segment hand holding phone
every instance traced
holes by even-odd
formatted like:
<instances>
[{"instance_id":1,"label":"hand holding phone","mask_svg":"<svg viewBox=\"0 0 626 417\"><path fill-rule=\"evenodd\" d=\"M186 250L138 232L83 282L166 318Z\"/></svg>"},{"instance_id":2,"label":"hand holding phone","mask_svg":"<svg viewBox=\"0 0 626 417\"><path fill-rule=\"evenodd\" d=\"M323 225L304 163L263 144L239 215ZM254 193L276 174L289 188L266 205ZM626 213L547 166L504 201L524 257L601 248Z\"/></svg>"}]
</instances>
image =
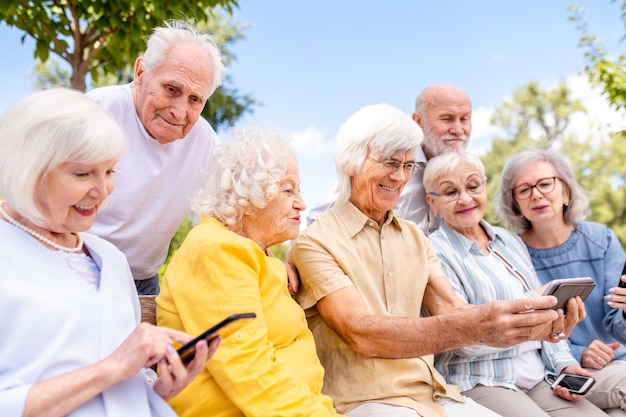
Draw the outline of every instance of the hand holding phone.
<instances>
[{"instance_id":1,"label":"hand holding phone","mask_svg":"<svg viewBox=\"0 0 626 417\"><path fill-rule=\"evenodd\" d=\"M584 395L588 393L588 392L595 383L595 378L578 375L563 373L557 376L548 372L544 378L551 386L553 389L557 386L561 386L567 389L571 394Z\"/></svg>"},{"instance_id":2,"label":"hand holding phone","mask_svg":"<svg viewBox=\"0 0 626 417\"><path fill-rule=\"evenodd\" d=\"M554 309L561 309L567 314L566 302L571 298L579 295L583 302L591 292L595 286L595 283L591 277L581 277L579 278L574 278L556 279L552 281L546 290L543 295L554 295L558 300L556 305L549 308Z\"/></svg>"},{"instance_id":3,"label":"hand holding phone","mask_svg":"<svg viewBox=\"0 0 626 417\"><path fill-rule=\"evenodd\" d=\"M192 361L195 356L196 349L195 346L199 341L204 339L208 343L213 339L217 337L224 338L229 336L237 330L244 326L249 320L256 317L256 313L241 313L231 315L221 321L179 348L177 351L182 361L185 365Z\"/></svg>"}]
</instances>

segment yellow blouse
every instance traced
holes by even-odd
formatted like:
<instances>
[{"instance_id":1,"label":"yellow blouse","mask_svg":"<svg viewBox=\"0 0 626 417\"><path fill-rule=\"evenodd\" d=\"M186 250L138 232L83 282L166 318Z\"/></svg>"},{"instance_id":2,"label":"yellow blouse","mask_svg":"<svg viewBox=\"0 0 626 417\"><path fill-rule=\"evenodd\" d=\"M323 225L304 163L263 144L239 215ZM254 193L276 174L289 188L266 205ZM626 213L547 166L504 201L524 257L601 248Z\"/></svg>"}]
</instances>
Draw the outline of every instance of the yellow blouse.
<instances>
[{"instance_id":1,"label":"yellow blouse","mask_svg":"<svg viewBox=\"0 0 626 417\"><path fill-rule=\"evenodd\" d=\"M202 373L169 403L181 417L232 416L336 416L330 397L321 394L324 372L317 356L313 338L302 310L289 294L285 267L279 259L267 257L255 242L231 232L214 218L206 217L189 234L169 265L164 277L160 294L157 298L157 323L195 335L199 334L222 319L234 313L255 312L258 317L225 339Z\"/></svg>"}]
</instances>

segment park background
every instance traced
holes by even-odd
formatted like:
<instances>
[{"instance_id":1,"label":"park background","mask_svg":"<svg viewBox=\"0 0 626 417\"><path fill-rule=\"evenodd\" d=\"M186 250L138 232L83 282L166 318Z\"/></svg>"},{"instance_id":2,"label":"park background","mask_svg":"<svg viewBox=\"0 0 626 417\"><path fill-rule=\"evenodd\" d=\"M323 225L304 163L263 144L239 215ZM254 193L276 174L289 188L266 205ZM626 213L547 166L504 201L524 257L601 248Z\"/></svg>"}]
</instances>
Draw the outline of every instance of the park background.
<instances>
[{"instance_id":1,"label":"park background","mask_svg":"<svg viewBox=\"0 0 626 417\"><path fill-rule=\"evenodd\" d=\"M282 128L294 136L298 149L302 191L309 210L331 189L336 177L332 155L333 137L343 121L364 105L385 102L411 114L416 94L432 83L452 83L466 90L473 100L473 131L468 151L481 156L487 168L491 197L504 159L515 151L532 146L552 146L569 155L593 203L588 218L611 226L626 244L624 175L625 168L623 96L607 94L623 85L626 78L598 79L603 70L589 53L613 63L618 76L623 76L624 1L605 0L486 0L478 2L465 0L443 0L435 2L399 0L384 2L368 0L356 2L334 0L280 2L276 0L223 2L231 9L215 10L213 28L227 39L222 49L228 57L228 77L223 89L245 105L237 114L228 113L216 126L219 135L226 137L229 125L264 124ZM36 66L33 55L35 40L8 23L10 16L0 20L0 55L4 57L0 69L4 85L0 100L0 112L35 89L50 86L50 79L40 75L51 67ZM198 15L182 7L168 15L172 18ZM68 66L52 54L47 66L56 61L65 72ZM144 0L139 3L157 6L161 3ZM87 90L96 85L87 77ZM135 56L121 56L132 64ZM109 79L101 76L98 82L105 84ZM497 222L490 211L488 219Z\"/></svg>"}]
</instances>

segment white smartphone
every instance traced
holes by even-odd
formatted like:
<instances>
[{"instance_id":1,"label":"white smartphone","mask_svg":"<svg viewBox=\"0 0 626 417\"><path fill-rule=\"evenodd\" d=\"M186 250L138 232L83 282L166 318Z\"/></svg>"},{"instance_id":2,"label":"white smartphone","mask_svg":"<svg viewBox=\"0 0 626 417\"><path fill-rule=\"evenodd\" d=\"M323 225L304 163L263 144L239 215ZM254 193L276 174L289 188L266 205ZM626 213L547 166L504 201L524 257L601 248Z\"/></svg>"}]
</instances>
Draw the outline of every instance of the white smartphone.
<instances>
[{"instance_id":1,"label":"white smartphone","mask_svg":"<svg viewBox=\"0 0 626 417\"><path fill-rule=\"evenodd\" d=\"M552 388L559 386L565 387L571 394L584 395L588 393L588 392L595 383L595 378L563 373L557 376L553 374L548 373L545 378Z\"/></svg>"}]
</instances>

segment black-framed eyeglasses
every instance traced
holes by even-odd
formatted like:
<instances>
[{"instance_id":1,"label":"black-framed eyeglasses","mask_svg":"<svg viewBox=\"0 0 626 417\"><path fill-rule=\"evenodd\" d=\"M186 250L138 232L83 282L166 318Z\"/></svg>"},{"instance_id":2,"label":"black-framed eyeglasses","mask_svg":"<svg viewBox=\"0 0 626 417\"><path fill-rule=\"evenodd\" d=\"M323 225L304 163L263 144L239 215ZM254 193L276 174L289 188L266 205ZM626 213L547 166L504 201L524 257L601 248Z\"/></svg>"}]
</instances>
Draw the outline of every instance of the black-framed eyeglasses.
<instances>
[{"instance_id":1,"label":"black-framed eyeglasses","mask_svg":"<svg viewBox=\"0 0 626 417\"><path fill-rule=\"evenodd\" d=\"M451 187L440 193L434 192L428 192L427 194L437 197L440 197L442 201L447 202L455 202L459 200L461 196L463 189L458 188L454 187ZM465 192L469 195L476 195L480 194L484 191L485 187L485 182L484 180L480 182L476 181L469 184L464 187Z\"/></svg>"},{"instance_id":2,"label":"black-framed eyeglasses","mask_svg":"<svg viewBox=\"0 0 626 417\"><path fill-rule=\"evenodd\" d=\"M417 172L421 169L421 165L418 163L413 161L404 163L394 159L389 159L382 161L380 161L370 156L368 156L369 159L380 165L389 173L396 173L401 166L406 174L413 174Z\"/></svg>"},{"instance_id":3,"label":"black-framed eyeglasses","mask_svg":"<svg viewBox=\"0 0 626 417\"><path fill-rule=\"evenodd\" d=\"M539 179L534 185L528 184L523 184L515 187L511 190L514 198L520 200L524 200L530 198L532 194L532 189L537 189L537 191L543 195L548 194L554 191L556 183L556 179L561 179L555 176L553 177L548 177Z\"/></svg>"}]
</instances>

